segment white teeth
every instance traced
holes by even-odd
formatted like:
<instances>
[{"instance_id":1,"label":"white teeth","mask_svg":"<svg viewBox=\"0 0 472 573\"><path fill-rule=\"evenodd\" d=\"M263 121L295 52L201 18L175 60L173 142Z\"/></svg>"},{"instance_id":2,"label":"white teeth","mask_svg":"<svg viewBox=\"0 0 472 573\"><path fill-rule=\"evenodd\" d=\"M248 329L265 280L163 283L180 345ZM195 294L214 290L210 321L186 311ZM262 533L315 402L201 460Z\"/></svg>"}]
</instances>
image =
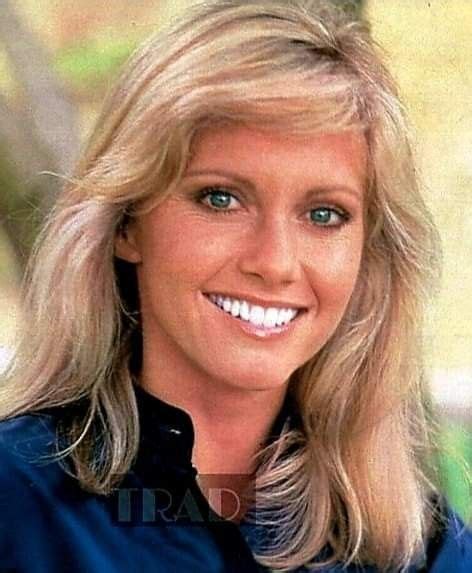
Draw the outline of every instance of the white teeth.
<instances>
[{"instance_id":1,"label":"white teeth","mask_svg":"<svg viewBox=\"0 0 472 573\"><path fill-rule=\"evenodd\" d=\"M258 305L253 305L243 300L232 299L228 297L223 297L222 295L210 294L209 299L215 304L223 310L234 317L250 322L256 326L262 326L265 328L273 328L277 326L281 326L290 323L297 315L299 310L291 308L284 308L280 309L275 307L265 308Z\"/></svg>"},{"instance_id":2,"label":"white teeth","mask_svg":"<svg viewBox=\"0 0 472 573\"><path fill-rule=\"evenodd\" d=\"M290 320L291 318L291 314L289 309L283 309L283 324L287 324Z\"/></svg>"},{"instance_id":3,"label":"white teeth","mask_svg":"<svg viewBox=\"0 0 472 573\"><path fill-rule=\"evenodd\" d=\"M249 321L250 313L249 305L246 301L242 301L241 303L240 310L240 318L246 321Z\"/></svg>"},{"instance_id":4,"label":"white teeth","mask_svg":"<svg viewBox=\"0 0 472 573\"><path fill-rule=\"evenodd\" d=\"M249 322L257 326L260 326L264 321L264 310L262 307L255 305L256 306L252 306L250 313Z\"/></svg>"},{"instance_id":5,"label":"white teeth","mask_svg":"<svg viewBox=\"0 0 472 573\"><path fill-rule=\"evenodd\" d=\"M278 309L274 308L270 308L265 311L264 322L264 327L268 328L272 328L276 326L278 314Z\"/></svg>"},{"instance_id":6,"label":"white teeth","mask_svg":"<svg viewBox=\"0 0 472 573\"><path fill-rule=\"evenodd\" d=\"M279 309L276 321L277 326L279 326L283 324L284 323L285 315L285 310L283 309Z\"/></svg>"},{"instance_id":7,"label":"white teeth","mask_svg":"<svg viewBox=\"0 0 472 573\"><path fill-rule=\"evenodd\" d=\"M296 310L292 309L283 309L283 314L284 312L283 319L283 324L287 324L296 316L297 312Z\"/></svg>"},{"instance_id":8,"label":"white teeth","mask_svg":"<svg viewBox=\"0 0 472 573\"><path fill-rule=\"evenodd\" d=\"M240 303L238 300L234 300L231 307L231 313L233 317L237 317L239 316L240 308Z\"/></svg>"}]
</instances>

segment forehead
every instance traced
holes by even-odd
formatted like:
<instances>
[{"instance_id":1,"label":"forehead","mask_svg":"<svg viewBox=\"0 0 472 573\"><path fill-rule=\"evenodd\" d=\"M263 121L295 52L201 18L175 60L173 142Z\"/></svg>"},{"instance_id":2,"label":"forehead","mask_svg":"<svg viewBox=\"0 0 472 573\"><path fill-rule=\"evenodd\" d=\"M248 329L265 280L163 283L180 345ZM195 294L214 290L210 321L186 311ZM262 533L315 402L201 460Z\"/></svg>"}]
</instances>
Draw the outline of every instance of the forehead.
<instances>
[{"instance_id":1,"label":"forehead","mask_svg":"<svg viewBox=\"0 0 472 573\"><path fill-rule=\"evenodd\" d=\"M269 130L247 125L222 125L212 128L207 128L198 133L192 144L190 160L187 167L187 172L213 171L223 171L236 172L242 176L280 177L301 182L315 178L322 183L325 178L329 184L348 184L360 188L365 188L367 176L367 142L362 132L355 129L332 133L298 134L294 135L288 132Z\"/></svg>"}]
</instances>

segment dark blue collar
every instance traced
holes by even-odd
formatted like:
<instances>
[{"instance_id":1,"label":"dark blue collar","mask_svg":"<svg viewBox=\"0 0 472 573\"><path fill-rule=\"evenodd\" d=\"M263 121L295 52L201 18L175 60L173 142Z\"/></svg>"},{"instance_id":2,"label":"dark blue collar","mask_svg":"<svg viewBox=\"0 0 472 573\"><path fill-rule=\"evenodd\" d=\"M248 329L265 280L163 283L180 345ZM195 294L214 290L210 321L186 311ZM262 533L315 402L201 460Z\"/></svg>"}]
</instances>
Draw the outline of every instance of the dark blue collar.
<instances>
[{"instance_id":1,"label":"dark blue collar","mask_svg":"<svg viewBox=\"0 0 472 573\"><path fill-rule=\"evenodd\" d=\"M192 421L188 413L161 400L135 384L135 392L138 409L140 428L140 439L138 455L132 470L140 477L145 487L158 487L164 482L175 480L186 483L194 479L197 473L191 462L194 442L194 430Z\"/></svg>"},{"instance_id":2,"label":"dark blue collar","mask_svg":"<svg viewBox=\"0 0 472 573\"><path fill-rule=\"evenodd\" d=\"M138 456L134 468L141 476L146 476L146 481L149 481L149 476L157 476L157 472L161 478L164 472L168 476L194 478L198 470L192 466L192 453L195 435L192 420L188 413L177 407L163 401L136 384L135 391L138 409L140 426L140 443ZM278 437L286 423L293 425L297 417L292 397L287 397L282 408L273 424L268 441L272 441Z\"/></svg>"}]
</instances>

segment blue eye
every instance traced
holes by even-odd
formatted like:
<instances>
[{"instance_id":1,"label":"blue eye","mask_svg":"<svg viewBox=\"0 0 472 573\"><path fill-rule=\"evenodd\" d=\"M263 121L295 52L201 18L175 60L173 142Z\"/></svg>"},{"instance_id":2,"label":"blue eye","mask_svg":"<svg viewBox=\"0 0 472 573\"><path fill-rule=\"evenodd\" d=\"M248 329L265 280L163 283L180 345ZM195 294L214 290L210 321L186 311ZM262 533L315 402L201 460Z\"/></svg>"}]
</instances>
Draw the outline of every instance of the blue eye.
<instances>
[{"instance_id":1,"label":"blue eye","mask_svg":"<svg viewBox=\"0 0 472 573\"><path fill-rule=\"evenodd\" d=\"M214 210L223 211L229 211L237 208L239 202L237 198L229 192L222 189L206 189L202 194L200 198L201 202L209 207Z\"/></svg>"},{"instance_id":2,"label":"blue eye","mask_svg":"<svg viewBox=\"0 0 472 573\"><path fill-rule=\"evenodd\" d=\"M333 208L327 207L320 207L310 210L310 218L311 222L317 225L322 226L340 226L349 219L346 214L339 211Z\"/></svg>"}]
</instances>

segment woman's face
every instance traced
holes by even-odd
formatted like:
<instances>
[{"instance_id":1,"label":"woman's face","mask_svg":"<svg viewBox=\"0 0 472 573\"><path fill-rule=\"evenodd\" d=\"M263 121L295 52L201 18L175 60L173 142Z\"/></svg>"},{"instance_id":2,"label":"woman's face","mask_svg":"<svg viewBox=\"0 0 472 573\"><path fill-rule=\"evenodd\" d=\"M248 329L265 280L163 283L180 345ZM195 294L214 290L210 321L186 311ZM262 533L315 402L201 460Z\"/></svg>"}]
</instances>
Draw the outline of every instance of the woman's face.
<instances>
[{"instance_id":1,"label":"woman's face","mask_svg":"<svg viewBox=\"0 0 472 573\"><path fill-rule=\"evenodd\" d=\"M359 270L363 243L363 206L366 177L366 145L363 136L352 132L301 137L260 131L241 126L221 127L203 131L194 142L192 156L184 177L176 191L161 204L135 220L124 237L117 240L117 255L137 264L144 337L144 365L147 355L161 356L160 368L173 368L175 376L203 376L213 382L246 389L281 388L294 371L317 353L329 339L342 317L354 288Z\"/></svg>"}]
</instances>

